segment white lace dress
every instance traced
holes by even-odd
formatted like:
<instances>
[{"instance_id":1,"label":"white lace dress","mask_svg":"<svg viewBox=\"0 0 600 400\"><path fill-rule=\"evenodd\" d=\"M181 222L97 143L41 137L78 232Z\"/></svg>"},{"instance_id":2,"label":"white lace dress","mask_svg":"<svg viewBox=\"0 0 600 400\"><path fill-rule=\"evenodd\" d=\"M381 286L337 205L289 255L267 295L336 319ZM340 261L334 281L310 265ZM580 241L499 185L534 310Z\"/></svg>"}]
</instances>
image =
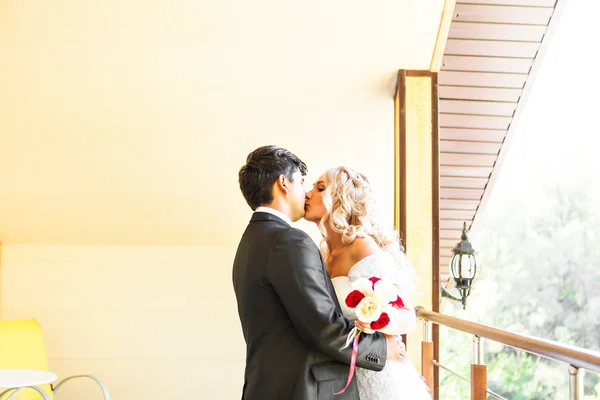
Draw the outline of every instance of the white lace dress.
<instances>
[{"instance_id":1,"label":"white lace dress","mask_svg":"<svg viewBox=\"0 0 600 400\"><path fill-rule=\"evenodd\" d=\"M431 400L426 384L408 359L404 361L387 361L384 369L380 372L360 368L356 368L356 378L361 400ZM366 257L353 266L346 277L337 277L332 280L339 302L345 317L351 320L355 319L354 310L345 306L345 299L348 293L352 290L350 284L358 278L376 276L397 284L401 287L409 287L414 275L407 266L408 262L403 254L398 258L387 252L380 252ZM404 317L399 327L400 333L403 334L413 330L416 323L416 317L413 309L408 309L403 313Z\"/></svg>"}]
</instances>

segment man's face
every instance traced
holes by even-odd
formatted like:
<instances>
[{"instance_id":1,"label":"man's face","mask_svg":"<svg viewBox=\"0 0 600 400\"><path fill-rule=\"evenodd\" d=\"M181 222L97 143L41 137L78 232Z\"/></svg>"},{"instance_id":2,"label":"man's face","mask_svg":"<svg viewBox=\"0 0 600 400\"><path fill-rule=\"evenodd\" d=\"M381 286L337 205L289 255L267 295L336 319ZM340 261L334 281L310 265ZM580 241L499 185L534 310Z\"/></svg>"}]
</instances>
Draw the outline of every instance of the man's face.
<instances>
[{"instance_id":1,"label":"man's face","mask_svg":"<svg viewBox=\"0 0 600 400\"><path fill-rule=\"evenodd\" d=\"M292 176L292 181L288 180L287 182L288 188L290 192L289 199L290 208L291 212L291 218L293 222L297 221L303 217L305 212L305 205L306 193L304 187L304 177L300 171L296 171Z\"/></svg>"}]
</instances>

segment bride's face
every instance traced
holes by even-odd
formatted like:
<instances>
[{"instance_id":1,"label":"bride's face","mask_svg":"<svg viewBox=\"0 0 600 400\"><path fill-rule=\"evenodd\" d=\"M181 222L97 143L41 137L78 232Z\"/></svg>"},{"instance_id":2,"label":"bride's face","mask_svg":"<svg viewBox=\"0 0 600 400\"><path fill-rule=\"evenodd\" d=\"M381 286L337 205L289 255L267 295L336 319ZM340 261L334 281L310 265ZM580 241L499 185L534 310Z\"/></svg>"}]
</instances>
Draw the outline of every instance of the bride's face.
<instances>
[{"instance_id":1,"label":"bride's face","mask_svg":"<svg viewBox=\"0 0 600 400\"><path fill-rule=\"evenodd\" d=\"M323 200L323 195L326 188L323 178L323 175L317 179L312 189L306 193L305 214L304 218L308 221L318 223L325 214L326 210L322 200Z\"/></svg>"}]
</instances>

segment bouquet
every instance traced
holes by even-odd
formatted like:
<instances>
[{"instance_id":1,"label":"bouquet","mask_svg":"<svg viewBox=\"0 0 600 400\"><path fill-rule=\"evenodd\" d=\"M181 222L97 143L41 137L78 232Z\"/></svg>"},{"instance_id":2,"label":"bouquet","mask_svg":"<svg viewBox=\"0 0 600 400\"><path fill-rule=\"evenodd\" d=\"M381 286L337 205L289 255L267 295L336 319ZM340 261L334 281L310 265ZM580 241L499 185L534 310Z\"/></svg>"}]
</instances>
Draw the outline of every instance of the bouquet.
<instances>
[{"instance_id":1,"label":"bouquet","mask_svg":"<svg viewBox=\"0 0 600 400\"><path fill-rule=\"evenodd\" d=\"M348 307L355 309L356 317L362 324L371 327L364 332L371 333L375 331L380 331L387 334L396 334L395 329L397 325L396 321L401 318L399 314L404 305L399 289L395 285L390 282L382 280L377 277L371 277L369 278L361 278L355 281L351 285L353 290L347 296L345 302Z\"/></svg>"},{"instance_id":2,"label":"bouquet","mask_svg":"<svg viewBox=\"0 0 600 400\"><path fill-rule=\"evenodd\" d=\"M355 310L356 318L364 326L370 327L364 330L354 327L349 333L344 348L353 342L353 348L349 374L347 383L345 388L335 394L341 394L346 390L350 383L354 374L358 347L358 340L361 333L371 334L377 331L390 335L394 335L399 334L398 327L402 318L401 310L405 307L401 294L397 286L392 283L374 276L369 278L361 278L351 283L352 290L347 296L345 300L346 306Z\"/></svg>"}]
</instances>

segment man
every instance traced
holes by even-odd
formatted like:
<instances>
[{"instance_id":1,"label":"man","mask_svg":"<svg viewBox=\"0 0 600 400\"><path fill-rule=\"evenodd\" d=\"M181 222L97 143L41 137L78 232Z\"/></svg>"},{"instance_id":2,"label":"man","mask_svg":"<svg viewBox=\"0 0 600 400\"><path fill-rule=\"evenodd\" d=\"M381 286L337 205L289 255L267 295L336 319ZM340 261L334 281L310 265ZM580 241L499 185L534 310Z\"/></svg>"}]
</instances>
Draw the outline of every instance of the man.
<instances>
[{"instance_id":1,"label":"man","mask_svg":"<svg viewBox=\"0 0 600 400\"><path fill-rule=\"evenodd\" d=\"M304 179L306 165L296 156L287 150L271 146L263 146L248 155L246 163L239 172L240 188L249 206L255 211L240 241L233 267L233 280L244 337L247 345L245 377L242 400L290 400L359 399L355 380L343 394L334 397L334 393L344 388L348 377L351 348L342 349L353 323L344 318L318 248L305 232L291 227L291 223L303 217L305 200ZM356 366L378 371L384 367L386 358L400 359L401 348L393 339L388 341L382 334L361 335Z\"/></svg>"}]
</instances>

